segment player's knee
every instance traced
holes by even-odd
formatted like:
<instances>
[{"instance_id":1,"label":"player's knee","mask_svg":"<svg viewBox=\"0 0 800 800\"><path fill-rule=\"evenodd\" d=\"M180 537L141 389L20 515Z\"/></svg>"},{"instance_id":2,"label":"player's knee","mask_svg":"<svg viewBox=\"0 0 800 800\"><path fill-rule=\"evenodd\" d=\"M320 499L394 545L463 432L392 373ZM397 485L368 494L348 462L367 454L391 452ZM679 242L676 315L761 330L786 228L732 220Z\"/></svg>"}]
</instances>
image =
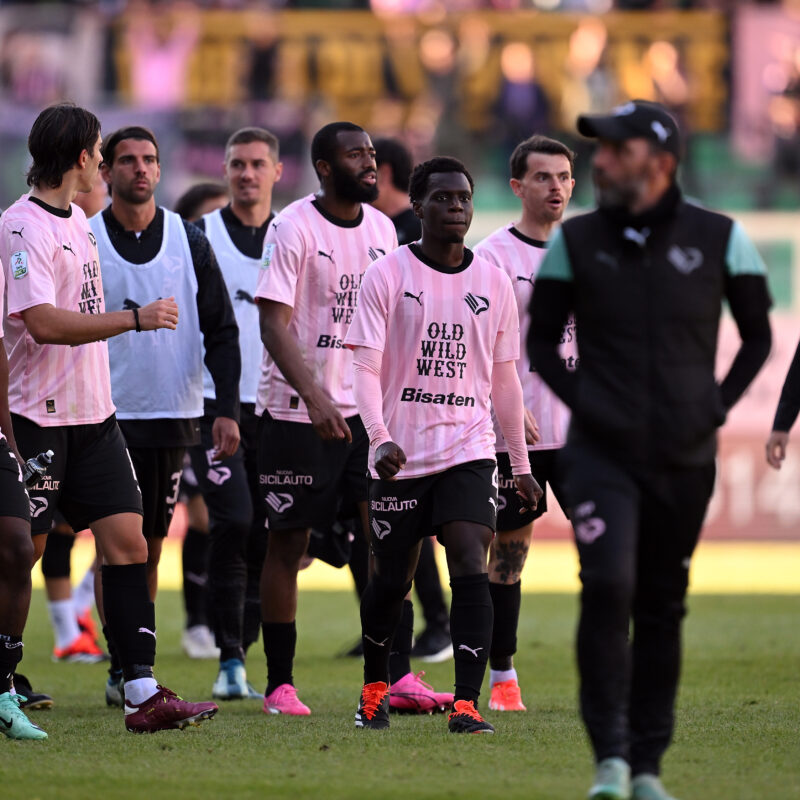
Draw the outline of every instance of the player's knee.
<instances>
[{"instance_id":1,"label":"player's knee","mask_svg":"<svg viewBox=\"0 0 800 800\"><path fill-rule=\"evenodd\" d=\"M0 539L0 568L10 583L17 576L28 574L34 562L34 544L27 528L20 519L20 526L12 525L2 531L3 535Z\"/></svg>"},{"instance_id":2,"label":"player's knee","mask_svg":"<svg viewBox=\"0 0 800 800\"><path fill-rule=\"evenodd\" d=\"M273 565L278 565L290 570L297 570L302 558L305 554L308 546L310 532L305 530L293 530L291 531L272 531L269 540L266 559Z\"/></svg>"}]
</instances>

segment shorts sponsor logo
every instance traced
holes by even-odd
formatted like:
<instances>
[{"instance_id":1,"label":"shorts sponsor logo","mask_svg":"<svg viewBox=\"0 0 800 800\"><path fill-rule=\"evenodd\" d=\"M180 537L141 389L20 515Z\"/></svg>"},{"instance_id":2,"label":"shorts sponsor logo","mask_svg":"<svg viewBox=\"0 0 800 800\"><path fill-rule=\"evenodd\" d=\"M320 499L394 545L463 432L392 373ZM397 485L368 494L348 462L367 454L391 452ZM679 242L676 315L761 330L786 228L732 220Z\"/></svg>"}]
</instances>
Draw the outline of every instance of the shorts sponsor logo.
<instances>
[{"instance_id":1,"label":"shorts sponsor logo","mask_svg":"<svg viewBox=\"0 0 800 800\"><path fill-rule=\"evenodd\" d=\"M498 482L498 489L503 490L516 489L516 484L513 477L509 477L500 475Z\"/></svg>"},{"instance_id":2,"label":"shorts sponsor logo","mask_svg":"<svg viewBox=\"0 0 800 800\"><path fill-rule=\"evenodd\" d=\"M30 510L30 514L31 518L36 518L45 512L49 506L49 501L43 497L35 496L29 498Z\"/></svg>"},{"instance_id":3,"label":"shorts sponsor logo","mask_svg":"<svg viewBox=\"0 0 800 800\"><path fill-rule=\"evenodd\" d=\"M294 499L292 495L287 493L281 493L269 492L266 497L266 502L276 513L281 514L288 510L294 504Z\"/></svg>"},{"instance_id":4,"label":"shorts sponsor logo","mask_svg":"<svg viewBox=\"0 0 800 800\"><path fill-rule=\"evenodd\" d=\"M222 466L212 466L207 472L206 477L210 482L218 486L224 484L231 476L231 471L229 468Z\"/></svg>"},{"instance_id":5,"label":"shorts sponsor logo","mask_svg":"<svg viewBox=\"0 0 800 800\"><path fill-rule=\"evenodd\" d=\"M392 531L391 525L388 521L372 518L371 525L372 529L376 537L381 540L387 536Z\"/></svg>"},{"instance_id":6,"label":"shorts sponsor logo","mask_svg":"<svg viewBox=\"0 0 800 800\"><path fill-rule=\"evenodd\" d=\"M396 497L389 496L385 496L377 500L370 501L370 507L373 512L388 512L407 511L416 508L418 502L416 498L401 500Z\"/></svg>"},{"instance_id":7,"label":"shorts sponsor logo","mask_svg":"<svg viewBox=\"0 0 800 800\"><path fill-rule=\"evenodd\" d=\"M574 527L577 540L584 544L591 544L606 532L606 524L604 520L595 514L596 506L593 501L587 501L578 505L574 511Z\"/></svg>"},{"instance_id":8,"label":"shorts sponsor logo","mask_svg":"<svg viewBox=\"0 0 800 800\"><path fill-rule=\"evenodd\" d=\"M28 256L27 251L16 251L11 256L11 267L14 280L24 278L28 273Z\"/></svg>"},{"instance_id":9,"label":"shorts sponsor logo","mask_svg":"<svg viewBox=\"0 0 800 800\"><path fill-rule=\"evenodd\" d=\"M475 407L476 401L474 397L470 396L459 395L452 392L448 394L426 392L419 388L405 387L401 393L401 402L411 402L425 404L436 404L452 406L456 406Z\"/></svg>"},{"instance_id":10,"label":"shorts sponsor logo","mask_svg":"<svg viewBox=\"0 0 800 800\"><path fill-rule=\"evenodd\" d=\"M58 491L60 486L60 481L46 476L37 481L32 488L35 491Z\"/></svg>"},{"instance_id":11,"label":"shorts sponsor logo","mask_svg":"<svg viewBox=\"0 0 800 800\"><path fill-rule=\"evenodd\" d=\"M288 486L305 485L309 486L313 484L313 476L309 475L296 475L290 470L278 470L274 473L270 474L259 474L259 481L261 485L280 486Z\"/></svg>"}]
</instances>

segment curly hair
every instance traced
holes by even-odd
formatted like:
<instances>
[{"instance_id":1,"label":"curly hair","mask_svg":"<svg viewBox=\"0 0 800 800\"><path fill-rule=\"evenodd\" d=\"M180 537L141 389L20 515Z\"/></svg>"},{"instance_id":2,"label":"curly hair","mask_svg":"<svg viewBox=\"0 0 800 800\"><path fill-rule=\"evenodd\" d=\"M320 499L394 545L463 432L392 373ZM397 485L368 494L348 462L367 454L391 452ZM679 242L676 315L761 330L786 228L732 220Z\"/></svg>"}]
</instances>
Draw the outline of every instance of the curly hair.
<instances>
[{"instance_id":1,"label":"curly hair","mask_svg":"<svg viewBox=\"0 0 800 800\"><path fill-rule=\"evenodd\" d=\"M435 157L416 166L413 171L409 183L409 194L411 202L418 202L422 200L428 188L429 176L436 173L461 173L466 176L471 190L474 190L474 182L471 175L463 163L457 159L450 157Z\"/></svg>"}]
</instances>

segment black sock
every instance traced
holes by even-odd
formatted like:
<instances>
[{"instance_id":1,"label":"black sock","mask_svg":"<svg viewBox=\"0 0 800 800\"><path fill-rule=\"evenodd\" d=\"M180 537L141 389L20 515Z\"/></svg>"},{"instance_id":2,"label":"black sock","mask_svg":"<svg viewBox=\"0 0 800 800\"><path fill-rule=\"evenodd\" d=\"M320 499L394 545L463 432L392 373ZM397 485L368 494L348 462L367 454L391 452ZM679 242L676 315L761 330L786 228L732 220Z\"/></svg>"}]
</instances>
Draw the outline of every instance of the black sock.
<instances>
[{"instance_id":1,"label":"black sock","mask_svg":"<svg viewBox=\"0 0 800 800\"><path fill-rule=\"evenodd\" d=\"M142 668L153 666L155 659L156 637L154 605L150 600L147 583L147 564L127 565L103 565L102 570L103 600L108 629L118 653L126 682L141 676Z\"/></svg>"},{"instance_id":2,"label":"black sock","mask_svg":"<svg viewBox=\"0 0 800 800\"><path fill-rule=\"evenodd\" d=\"M265 694L268 695L279 686L287 683L293 685L293 677L292 672L297 638L296 621L288 623L262 623L263 643L267 664L268 676Z\"/></svg>"},{"instance_id":3,"label":"black sock","mask_svg":"<svg viewBox=\"0 0 800 800\"><path fill-rule=\"evenodd\" d=\"M413 637L414 611L412 602L407 599L403 601L401 615L395 630L390 654L389 667L390 682L394 684L411 671L410 658Z\"/></svg>"},{"instance_id":4,"label":"black sock","mask_svg":"<svg viewBox=\"0 0 800 800\"><path fill-rule=\"evenodd\" d=\"M389 683L389 662L393 637L402 613L404 598L410 587L410 582L406 585L395 585L374 574L368 584L361 598L362 639L364 654L364 683L384 682Z\"/></svg>"},{"instance_id":5,"label":"black sock","mask_svg":"<svg viewBox=\"0 0 800 800\"><path fill-rule=\"evenodd\" d=\"M242 634L242 643L245 654L249 647L258 640L261 629L262 618L261 613L260 584L263 563L266 551L268 538L267 531L263 528L263 518L259 527L255 524L251 528L246 550L247 576Z\"/></svg>"},{"instance_id":6,"label":"black sock","mask_svg":"<svg viewBox=\"0 0 800 800\"><path fill-rule=\"evenodd\" d=\"M209 542L209 535L202 532L195 528L189 527L183 542L182 553L183 593L186 615L186 627L208 624L207 613L207 566Z\"/></svg>"},{"instance_id":7,"label":"black sock","mask_svg":"<svg viewBox=\"0 0 800 800\"><path fill-rule=\"evenodd\" d=\"M451 578L452 601L450 619L450 626L454 650L455 670L455 700L464 700L477 702L485 673L492 636L492 620L493 614L488 575L484 574L473 575Z\"/></svg>"},{"instance_id":8,"label":"black sock","mask_svg":"<svg viewBox=\"0 0 800 800\"><path fill-rule=\"evenodd\" d=\"M116 679L116 677L122 673L122 668L117 649L111 635L107 624L102 627L102 631L105 638L108 652L110 657L109 674Z\"/></svg>"},{"instance_id":9,"label":"black sock","mask_svg":"<svg viewBox=\"0 0 800 800\"><path fill-rule=\"evenodd\" d=\"M489 584L490 592L494 611L493 616L494 621L490 654L490 665L493 670L510 670L513 665L513 657L517 648L517 631L521 602L521 580L511 585L493 583Z\"/></svg>"},{"instance_id":10,"label":"black sock","mask_svg":"<svg viewBox=\"0 0 800 800\"><path fill-rule=\"evenodd\" d=\"M22 637L5 634L0 634L0 694L9 692L13 682L13 675L17 666L22 658L23 650Z\"/></svg>"}]
</instances>

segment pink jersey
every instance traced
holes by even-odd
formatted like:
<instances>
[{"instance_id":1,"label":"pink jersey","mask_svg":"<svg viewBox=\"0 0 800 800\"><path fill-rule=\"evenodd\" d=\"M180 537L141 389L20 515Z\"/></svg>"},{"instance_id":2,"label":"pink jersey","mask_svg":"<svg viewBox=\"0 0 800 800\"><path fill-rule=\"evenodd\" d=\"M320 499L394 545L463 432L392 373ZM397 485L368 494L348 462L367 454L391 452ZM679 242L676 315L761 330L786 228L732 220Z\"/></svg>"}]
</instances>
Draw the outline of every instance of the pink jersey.
<instances>
[{"instance_id":1,"label":"pink jersey","mask_svg":"<svg viewBox=\"0 0 800 800\"><path fill-rule=\"evenodd\" d=\"M332 220L314 204L314 194L290 204L271 224L265 240L263 262L255 296L291 306L293 310L288 330L298 343L305 363L316 381L327 393L341 414L346 418L357 413L352 386L352 353L343 346L343 339L355 311L358 292L365 271L372 262L396 248L397 244L395 229L389 218L367 204L363 204L363 217L352 226L344 226ZM264 352L255 413L260 415L266 407L275 419L310 423L305 404L282 374L269 354Z\"/></svg>"},{"instance_id":2,"label":"pink jersey","mask_svg":"<svg viewBox=\"0 0 800 800\"><path fill-rule=\"evenodd\" d=\"M5 281L2 263L0 263L0 305L4 305L5 293ZM3 336L3 329L2 314L0 314L0 347L4 346L2 342ZM0 440L6 439L0 426L0 428Z\"/></svg>"},{"instance_id":3,"label":"pink jersey","mask_svg":"<svg viewBox=\"0 0 800 800\"><path fill-rule=\"evenodd\" d=\"M68 212L44 207L25 194L0 217L0 254L6 278L5 342L9 361L9 404L12 411L44 427L99 423L115 412L111 397L107 346L104 341L75 346L37 344L26 328L21 315L22 311L43 304L86 314L99 314L105 311L96 241L83 211L73 204Z\"/></svg>"},{"instance_id":4,"label":"pink jersey","mask_svg":"<svg viewBox=\"0 0 800 800\"><path fill-rule=\"evenodd\" d=\"M529 446L529 450L541 450L559 448L565 443L570 414L566 405L561 402L532 368L525 352L525 346L530 322L528 310L536 275L546 252L546 244L524 236L512 224L493 233L476 246L475 252L502 269L511 279L516 299L520 322L521 356L517 363L517 370L523 390L524 404L537 420L541 439L535 446ZM570 316L563 332L560 353L570 370L577 366L578 357L574 317ZM499 426L495 419L495 430L498 452L507 452L507 446Z\"/></svg>"},{"instance_id":5,"label":"pink jersey","mask_svg":"<svg viewBox=\"0 0 800 800\"><path fill-rule=\"evenodd\" d=\"M507 277L488 262L476 256L462 270L450 273L419 259L410 246L404 246L377 262L365 275L354 320L345 339L348 346L365 346L382 352L381 385L383 397L383 418L392 440L404 450L408 461L397 477L406 478L437 473L455 465L479 459L495 459L495 442L490 407L492 364L519 358L519 322L513 290ZM371 447L369 464L375 478L374 451Z\"/></svg>"}]
</instances>

